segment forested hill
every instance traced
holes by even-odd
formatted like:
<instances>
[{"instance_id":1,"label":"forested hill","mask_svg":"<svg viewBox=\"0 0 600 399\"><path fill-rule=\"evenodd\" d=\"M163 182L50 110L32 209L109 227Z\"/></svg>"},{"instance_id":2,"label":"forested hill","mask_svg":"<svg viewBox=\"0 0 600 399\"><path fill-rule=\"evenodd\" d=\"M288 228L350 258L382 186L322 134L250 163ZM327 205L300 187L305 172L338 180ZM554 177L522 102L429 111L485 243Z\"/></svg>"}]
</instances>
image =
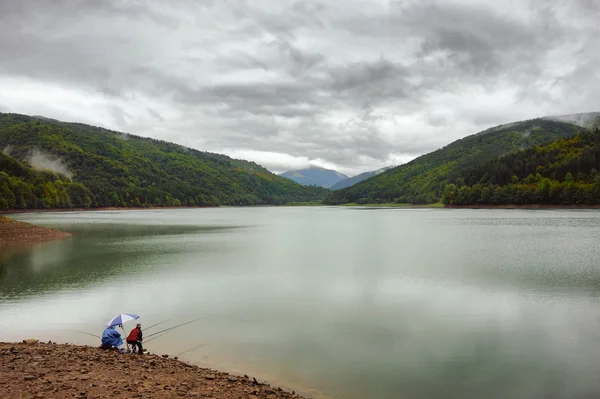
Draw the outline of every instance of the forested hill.
<instances>
[{"instance_id":1,"label":"forested hill","mask_svg":"<svg viewBox=\"0 0 600 399\"><path fill-rule=\"evenodd\" d=\"M517 152L473 165L462 170L456 170L444 190L443 203L453 205L494 204L552 204L556 205L573 204L600 204L600 130L596 128L570 138L562 139L546 145Z\"/></svg>"},{"instance_id":2,"label":"forested hill","mask_svg":"<svg viewBox=\"0 0 600 399\"><path fill-rule=\"evenodd\" d=\"M0 203L1 209L24 208L114 207L175 206L183 205L196 206L281 204L297 201L315 201L325 197L328 190L319 187L305 186L275 175L255 163L233 159L223 155L198 151L168 142L135 136L77 123L68 123L21 115L0 113L0 149L3 153L0 164ZM76 197L73 190L77 191L82 198ZM40 171L48 170L56 173Z\"/></svg>"},{"instance_id":3,"label":"forested hill","mask_svg":"<svg viewBox=\"0 0 600 399\"><path fill-rule=\"evenodd\" d=\"M92 206L93 194L81 184L73 182L65 176L47 171L37 171L17 160L5 154L0 151L0 210L15 209L60 208L68 208L72 207L85 208Z\"/></svg>"},{"instance_id":4,"label":"forested hill","mask_svg":"<svg viewBox=\"0 0 600 399\"><path fill-rule=\"evenodd\" d=\"M438 202L442 196L444 187L457 170L462 170L468 165L502 155L513 151L551 142L558 139L573 136L583 129L573 124L543 119L534 119L500 126L463 138L431 153L419 157L408 163L399 166L347 188L331 192L324 202L330 204L357 203L385 203L389 202L422 204Z\"/></svg>"}]
</instances>

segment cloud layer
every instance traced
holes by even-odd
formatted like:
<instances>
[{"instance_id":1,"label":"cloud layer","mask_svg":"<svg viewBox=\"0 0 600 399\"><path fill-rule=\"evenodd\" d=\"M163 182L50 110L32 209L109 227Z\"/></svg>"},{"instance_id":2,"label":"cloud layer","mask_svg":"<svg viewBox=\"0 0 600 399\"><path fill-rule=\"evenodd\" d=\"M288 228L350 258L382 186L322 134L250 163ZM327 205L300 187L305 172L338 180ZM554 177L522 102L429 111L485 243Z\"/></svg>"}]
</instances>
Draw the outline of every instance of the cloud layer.
<instances>
[{"instance_id":1,"label":"cloud layer","mask_svg":"<svg viewBox=\"0 0 600 399\"><path fill-rule=\"evenodd\" d=\"M276 171L312 164L334 168L350 175L409 160L464 136L498 124L540 116L600 110L600 24L600 4L592 0L514 0L484 5L481 1L387 0L306 1L218 0L166 2L162 1L106 0L102 1L58 0L48 1L20 0L0 3L0 111L18 112L89 123L140 135L161 138L199 149L244 157Z\"/></svg>"}]
</instances>

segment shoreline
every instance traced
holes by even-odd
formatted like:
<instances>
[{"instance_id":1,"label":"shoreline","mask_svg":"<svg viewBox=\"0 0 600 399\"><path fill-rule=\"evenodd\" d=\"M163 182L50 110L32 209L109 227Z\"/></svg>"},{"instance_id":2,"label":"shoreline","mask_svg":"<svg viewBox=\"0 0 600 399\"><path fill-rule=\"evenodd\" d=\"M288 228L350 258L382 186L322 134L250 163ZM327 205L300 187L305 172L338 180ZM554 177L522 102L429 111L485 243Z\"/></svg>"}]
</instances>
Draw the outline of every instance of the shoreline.
<instances>
[{"instance_id":1,"label":"shoreline","mask_svg":"<svg viewBox=\"0 0 600 399\"><path fill-rule=\"evenodd\" d=\"M574 204L566 205L544 204L525 204L521 205L505 204L500 204L496 205L490 204L483 205L444 205L444 208L451 209L566 209L600 209L600 204Z\"/></svg>"},{"instance_id":2,"label":"shoreline","mask_svg":"<svg viewBox=\"0 0 600 399\"><path fill-rule=\"evenodd\" d=\"M245 205L241 206L227 205L220 205L218 206L173 206L151 207L110 207L88 208L55 208L33 209L20 209L0 210L0 217L3 215L13 214L34 213L54 213L83 212L106 211L148 211L168 209L208 209L231 208L258 208L273 207L302 206L300 205ZM322 206L329 206L327 205L319 205Z\"/></svg>"},{"instance_id":3,"label":"shoreline","mask_svg":"<svg viewBox=\"0 0 600 399\"><path fill-rule=\"evenodd\" d=\"M220 206L174 206L152 207L112 207L90 208L60 208L38 209L22 209L0 210L0 221L3 215L34 213L59 213L82 212L107 211L152 211L170 209L208 209L231 208L250 208L281 207L285 208L290 207L328 207L335 208L339 207L356 208L400 208L423 209L600 209L600 204L489 204L455 205L445 205L440 203L428 204L383 203L365 204L350 203L333 205L332 204L300 203L293 203L281 205L257 205L235 206L224 205Z\"/></svg>"},{"instance_id":4,"label":"shoreline","mask_svg":"<svg viewBox=\"0 0 600 399\"><path fill-rule=\"evenodd\" d=\"M57 208L35 209L18 209L4 210L0 211L0 217L4 214L40 213L48 213L71 212L81 212L104 211L140 210L150 210L173 209L205 209L218 208L220 207L198 206L167 206L163 207L112 207L90 208Z\"/></svg>"},{"instance_id":5,"label":"shoreline","mask_svg":"<svg viewBox=\"0 0 600 399\"><path fill-rule=\"evenodd\" d=\"M62 239L64 239L72 236L70 233L56 230L21 221L14 220L0 215L0 247L10 246L12 247L25 244L40 243Z\"/></svg>"},{"instance_id":6,"label":"shoreline","mask_svg":"<svg viewBox=\"0 0 600 399\"><path fill-rule=\"evenodd\" d=\"M20 398L27 394L33 397L56 398L74 397L87 398L100 398L124 394L128 397L141 397L149 399L189 397L217 397L223 399L259 398L278 399L309 399L296 393L258 380L247 375L240 376L208 368L200 367L167 355L149 354L140 355L121 353L92 346L54 343L42 343L35 339L19 342L0 342L0 356L4 359L0 364L0 390L4 391L3 398Z\"/></svg>"}]
</instances>

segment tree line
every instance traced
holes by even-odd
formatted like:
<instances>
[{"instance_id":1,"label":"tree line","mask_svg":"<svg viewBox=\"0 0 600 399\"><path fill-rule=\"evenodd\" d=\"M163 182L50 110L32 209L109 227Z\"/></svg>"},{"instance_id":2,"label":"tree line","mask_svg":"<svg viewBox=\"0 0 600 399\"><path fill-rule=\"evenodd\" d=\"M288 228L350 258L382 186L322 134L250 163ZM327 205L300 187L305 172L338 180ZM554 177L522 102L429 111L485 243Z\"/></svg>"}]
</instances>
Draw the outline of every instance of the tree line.
<instances>
[{"instance_id":1,"label":"tree line","mask_svg":"<svg viewBox=\"0 0 600 399\"><path fill-rule=\"evenodd\" d=\"M0 149L10 149L9 154L3 154L4 161L0 166L0 192L4 201L0 202L0 209L24 209L86 207L132 207L254 205L279 205L291 202L308 202L322 200L329 191L321 187L305 186L275 175L255 163L230 158L224 155L202 152L164 141L123 134L87 125L35 119L24 115L0 114ZM34 148L65 165L72 176L33 169L27 160Z\"/></svg>"},{"instance_id":2,"label":"tree line","mask_svg":"<svg viewBox=\"0 0 600 399\"><path fill-rule=\"evenodd\" d=\"M565 139L558 140L548 144L505 155L487 162L478 162L471 166L460 169L453 173L448 184L444 187L442 201L450 205L499 204L550 204L557 205L580 204L600 204L600 131L596 128Z\"/></svg>"}]
</instances>

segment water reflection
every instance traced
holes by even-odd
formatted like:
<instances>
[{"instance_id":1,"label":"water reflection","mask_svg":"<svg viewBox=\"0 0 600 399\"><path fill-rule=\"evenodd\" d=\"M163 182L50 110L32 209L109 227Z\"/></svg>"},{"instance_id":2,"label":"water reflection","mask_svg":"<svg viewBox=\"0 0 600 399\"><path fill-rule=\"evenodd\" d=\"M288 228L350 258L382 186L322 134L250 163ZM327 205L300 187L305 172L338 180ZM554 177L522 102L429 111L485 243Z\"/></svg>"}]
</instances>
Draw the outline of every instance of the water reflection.
<instances>
[{"instance_id":1,"label":"water reflection","mask_svg":"<svg viewBox=\"0 0 600 399\"><path fill-rule=\"evenodd\" d=\"M43 294L48 291L70 288L83 288L116 276L130 276L142 273L147 273L160 266L161 257L171 256L176 257L190 251L198 252L210 250L210 245L195 239L195 245L190 248L184 244L175 246L168 240L176 241L182 237L192 235L212 234L236 228L235 226L148 226L113 224L67 225L59 226L74 235L70 238L51 242L22 245L15 247L0 247L0 299L4 298L33 296ZM160 239L153 246L153 238ZM171 258L166 264L173 263Z\"/></svg>"},{"instance_id":2,"label":"water reflection","mask_svg":"<svg viewBox=\"0 0 600 399\"><path fill-rule=\"evenodd\" d=\"M177 330L150 343L152 351L178 353L204 343L208 344L181 357L214 367L224 367L276 380L295 388L312 387L342 399L383 398L551 398L596 397L600 395L600 335L598 289L600 278L600 213L553 211L371 210L367 212L327 208L220 209L26 216L31 222L39 221L74 233L70 239L3 253L0 263L0 335L21 338L22 330L46 336L57 334L88 343L84 337L69 335L69 328L98 332L111 314L133 308L150 324L169 318L181 322L209 314L211 318L188 329ZM58 323L59 313L69 313L71 322Z\"/></svg>"}]
</instances>

